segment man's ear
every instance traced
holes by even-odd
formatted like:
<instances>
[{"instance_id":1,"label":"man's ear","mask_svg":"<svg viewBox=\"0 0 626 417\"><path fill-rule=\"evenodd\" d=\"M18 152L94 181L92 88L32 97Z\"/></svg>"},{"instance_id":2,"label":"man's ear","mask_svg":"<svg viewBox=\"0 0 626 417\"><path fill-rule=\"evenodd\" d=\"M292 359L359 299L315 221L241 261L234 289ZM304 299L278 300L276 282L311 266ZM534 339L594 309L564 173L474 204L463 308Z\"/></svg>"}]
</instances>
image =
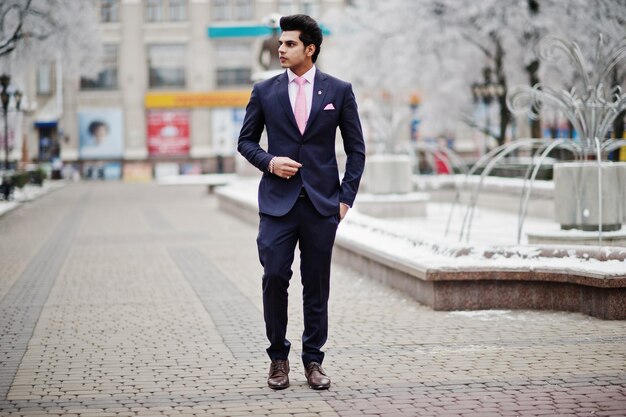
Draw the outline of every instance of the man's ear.
<instances>
[{"instance_id":1,"label":"man's ear","mask_svg":"<svg viewBox=\"0 0 626 417\"><path fill-rule=\"evenodd\" d=\"M312 57L316 49L315 45L313 44L311 44L306 47L306 55Z\"/></svg>"}]
</instances>

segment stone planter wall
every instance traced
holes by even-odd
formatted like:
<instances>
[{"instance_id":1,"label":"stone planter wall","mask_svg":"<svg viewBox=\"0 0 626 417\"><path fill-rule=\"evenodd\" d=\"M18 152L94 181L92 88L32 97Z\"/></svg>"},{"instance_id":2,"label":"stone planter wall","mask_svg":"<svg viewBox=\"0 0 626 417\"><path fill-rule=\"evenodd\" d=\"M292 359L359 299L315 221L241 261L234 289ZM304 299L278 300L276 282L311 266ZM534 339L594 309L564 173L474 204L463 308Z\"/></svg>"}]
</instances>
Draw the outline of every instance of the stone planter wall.
<instances>
[{"instance_id":1,"label":"stone planter wall","mask_svg":"<svg viewBox=\"0 0 626 417\"><path fill-rule=\"evenodd\" d=\"M610 231L619 230L625 219L625 209L626 163L603 162L600 169L597 162L576 162L554 164L554 177L555 189L554 193L555 205L555 219L564 230L575 229L590 231L599 229L601 217L603 231ZM598 175L601 175L602 193L602 214L600 217L599 180Z\"/></svg>"}]
</instances>

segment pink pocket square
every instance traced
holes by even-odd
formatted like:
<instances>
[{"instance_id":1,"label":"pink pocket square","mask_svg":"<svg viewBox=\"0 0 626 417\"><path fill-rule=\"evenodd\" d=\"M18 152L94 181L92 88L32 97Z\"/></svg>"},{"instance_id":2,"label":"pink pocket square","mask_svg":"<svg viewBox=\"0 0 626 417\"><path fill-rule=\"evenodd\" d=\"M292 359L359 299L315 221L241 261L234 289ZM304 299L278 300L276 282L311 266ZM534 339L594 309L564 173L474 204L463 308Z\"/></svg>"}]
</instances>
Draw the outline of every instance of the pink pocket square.
<instances>
[{"instance_id":1,"label":"pink pocket square","mask_svg":"<svg viewBox=\"0 0 626 417\"><path fill-rule=\"evenodd\" d=\"M334 104L330 103L326 105L323 110L335 110Z\"/></svg>"}]
</instances>

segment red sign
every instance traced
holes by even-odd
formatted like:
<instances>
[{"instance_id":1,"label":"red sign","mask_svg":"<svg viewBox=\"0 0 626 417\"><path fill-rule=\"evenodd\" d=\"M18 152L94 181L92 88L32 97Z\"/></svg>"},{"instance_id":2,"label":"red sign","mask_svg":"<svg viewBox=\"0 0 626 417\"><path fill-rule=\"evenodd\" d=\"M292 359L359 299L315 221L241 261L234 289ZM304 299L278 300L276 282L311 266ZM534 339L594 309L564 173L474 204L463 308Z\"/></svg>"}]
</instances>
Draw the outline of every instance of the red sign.
<instances>
[{"instance_id":1,"label":"red sign","mask_svg":"<svg viewBox=\"0 0 626 417\"><path fill-rule=\"evenodd\" d=\"M163 111L153 110L147 112L147 138L148 152L150 156L175 156L188 155L190 148L190 119L188 111Z\"/></svg>"}]
</instances>

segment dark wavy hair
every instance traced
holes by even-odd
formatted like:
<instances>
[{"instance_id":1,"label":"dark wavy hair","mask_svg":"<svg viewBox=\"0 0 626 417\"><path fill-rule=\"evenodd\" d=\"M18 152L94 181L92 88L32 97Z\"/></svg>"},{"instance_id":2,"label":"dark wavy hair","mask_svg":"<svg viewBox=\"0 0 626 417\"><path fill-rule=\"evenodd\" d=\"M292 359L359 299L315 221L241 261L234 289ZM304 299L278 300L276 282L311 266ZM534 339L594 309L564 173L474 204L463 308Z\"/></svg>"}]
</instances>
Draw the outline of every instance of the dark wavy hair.
<instances>
[{"instance_id":1,"label":"dark wavy hair","mask_svg":"<svg viewBox=\"0 0 626 417\"><path fill-rule=\"evenodd\" d=\"M108 126L105 121L95 120L90 123L88 127L88 131L90 134L95 136L96 132L99 128L103 127L108 130Z\"/></svg>"},{"instance_id":2,"label":"dark wavy hair","mask_svg":"<svg viewBox=\"0 0 626 417\"><path fill-rule=\"evenodd\" d=\"M323 39L322 30L316 21L308 15L298 14L285 16L280 19L280 27L282 31L300 31L300 39L303 43L305 47L311 44L315 45L315 51L312 57L313 64L315 63L320 52Z\"/></svg>"}]
</instances>

